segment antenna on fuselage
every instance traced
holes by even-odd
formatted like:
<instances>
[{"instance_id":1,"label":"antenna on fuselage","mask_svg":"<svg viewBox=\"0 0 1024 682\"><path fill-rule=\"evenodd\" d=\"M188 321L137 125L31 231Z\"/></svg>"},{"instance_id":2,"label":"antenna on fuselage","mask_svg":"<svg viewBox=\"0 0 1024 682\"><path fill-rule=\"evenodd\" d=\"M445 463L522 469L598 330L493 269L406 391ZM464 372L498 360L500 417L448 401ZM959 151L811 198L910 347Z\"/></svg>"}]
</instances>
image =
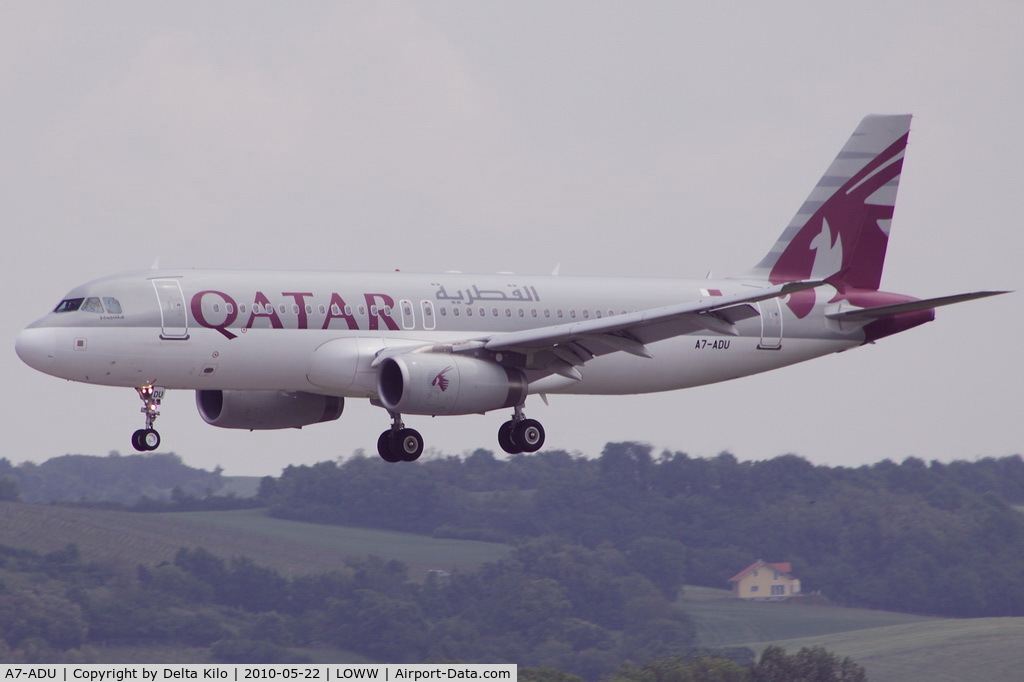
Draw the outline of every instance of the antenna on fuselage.
<instances>
[{"instance_id":1,"label":"antenna on fuselage","mask_svg":"<svg viewBox=\"0 0 1024 682\"><path fill-rule=\"evenodd\" d=\"M158 255L153 262L151 266L152 271L153 270L158 270L160 266L160 258Z\"/></svg>"}]
</instances>

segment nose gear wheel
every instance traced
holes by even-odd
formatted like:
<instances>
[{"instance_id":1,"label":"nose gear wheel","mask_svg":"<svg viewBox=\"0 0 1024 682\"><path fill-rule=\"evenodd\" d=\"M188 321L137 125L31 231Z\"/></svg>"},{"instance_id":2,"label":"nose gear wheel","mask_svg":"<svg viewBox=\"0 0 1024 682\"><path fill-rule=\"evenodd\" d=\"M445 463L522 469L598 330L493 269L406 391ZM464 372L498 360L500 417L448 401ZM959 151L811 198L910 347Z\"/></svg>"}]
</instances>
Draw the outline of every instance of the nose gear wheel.
<instances>
[{"instance_id":1,"label":"nose gear wheel","mask_svg":"<svg viewBox=\"0 0 1024 682\"><path fill-rule=\"evenodd\" d=\"M161 440L159 433L152 427L159 413L159 407L165 392L165 388L146 385L135 389L143 402L143 406L140 411L144 413L146 418L146 424L144 429L140 429L134 432L131 439L134 449L141 452L152 451L159 447Z\"/></svg>"}]
</instances>

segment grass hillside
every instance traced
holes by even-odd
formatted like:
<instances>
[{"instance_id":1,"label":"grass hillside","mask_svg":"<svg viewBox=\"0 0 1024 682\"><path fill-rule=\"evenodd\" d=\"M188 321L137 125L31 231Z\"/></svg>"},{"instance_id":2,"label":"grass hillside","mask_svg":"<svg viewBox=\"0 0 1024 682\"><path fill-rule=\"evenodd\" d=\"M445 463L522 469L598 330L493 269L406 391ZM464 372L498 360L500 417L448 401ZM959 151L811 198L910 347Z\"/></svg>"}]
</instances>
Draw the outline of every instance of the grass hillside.
<instances>
[{"instance_id":1,"label":"grass hillside","mask_svg":"<svg viewBox=\"0 0 1024 682\"><path fill-rule=\"evenodd\" d=\"M1021 679L1024 665L1024 617L1010 618L938 619L928 622L881 627L826 635L770 642L743 643L758 652L770 643L779 645L792 652L804 646L822 646L841 656L849 656L865 668L872 682L912 682L918 680L932 682L960 682L964 680L1008 681Z\"/></svg>"},{"instance_id":2,"label":"grass hillside","mask_svg":"<svg viewBox=\"0 0 1024 682\"><path fill-rule=\"evenodd\" d=\"M0 544L48 552L76 542L84 558L130 571L139 563L152 564L172 559L179 547L202 547L224 558L245 555L288 576L327 571L339 566L348 557L372 554L409 563L414 576L435 568L468 567L500 558L510 551L509 546L492 543L438 539L412 534L285 521L264 516L260 510L150 514L70 508L0 501ZM688 586L678 606L693 619L701 647L745 646L757 651L772 643L794 652L803 646L820 645L840 655L849 656L865 667L872 682L919 680L1016 680L1024 666L1024 618L939 619L890 612L847 608L804 602L747 602L731 599L729 591ZM187 655L178 649L154 650L132 648L130 652L144 657L147 662L180 660Z\"/></svg>"},{"instance_id":3,"label":"grass hillside","mask_svg":"<svg viewBox=\"0 0 1024 682\"><path fill-rule=\"evenodd\" d=\"M759 653L770 644L776 644L793 653L805 646L821 646L841 656L848 656L865 667L871 682L889 682L987 680L1019 680L1024 669L1024 618L940 619L890 612L838 607L797 601L781 602L749 602L732 599L729 591L688 586L679 606L694 620L701 646L713 647L734 646L748 647Z\"/></svg>"},{"instance_id":4,"label":"grass hillside","mask_svg":"<svg viewBox=\"0 0 1024 682\"><path fill-rule=\"evenodd\" d=\"M462 540L440 539L395 532L360 529L280 520L267 517L258 509L217 512L194 512L154 514L72 508L0 501L0 544L46 552L76 543L84 559L133 570L138 563L152 564L171 560L180 547L203 547L220 557L246 556L287 576L325 572L338 567L349 557L374 554L386 559L396 559L408 563L414 576L430 570L476 565L499 558L511 550L507 545Z\"/></svg>"},{"instance_id":5,"label":"grass hillside","mask_svg":"<svg viewBox=\"0 0 1024 682\"><path fill-rule=\"evenodd\" d=\"M679 605L692 619L697 629L699 645L709 647L748 646L750 642L771 643L782 640L896 625L935 621L928 617L892 612L834 606L795 600L772 602L759 602L734 599L730 591L698 587L687 587Z\"/></svg>"}]
</instances>

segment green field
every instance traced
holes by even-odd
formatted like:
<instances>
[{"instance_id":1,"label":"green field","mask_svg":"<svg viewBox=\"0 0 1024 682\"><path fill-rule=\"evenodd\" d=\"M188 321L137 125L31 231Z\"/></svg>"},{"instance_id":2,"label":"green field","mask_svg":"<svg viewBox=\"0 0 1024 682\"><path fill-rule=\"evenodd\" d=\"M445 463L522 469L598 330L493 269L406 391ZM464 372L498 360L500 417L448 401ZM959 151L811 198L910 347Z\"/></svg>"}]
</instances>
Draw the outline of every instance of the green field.
<instances>
[{"instance_id":1,"label":"green field","mask_svg":"<svg viewBox=\"0 0 1024 682\"><path fill-rule=\"evenodd\" d=\"M245 555L288 576L323 572L341 566L346 558L371 554L408 563L415 578L432 569L467 568L503 557L512 549L502 544L440 539L402 533L285 521L266 517L261 510L153 514L92 510L0 501L0 544L46 552L76 542L85 559L133 572L138 563L151 564L172 560L179 547L203 547L224 558ZM1024 680L1024 618L942 619L873 610L845 608L807 601L748 602L732 599L728 591L688 586L678 604L694 621L701 647L746 646L758 652L769 644L779 644L793 653L802 646L819 645L864 665L872 682L919 680ZM113 652L110 661L173 662L203 653L158 648ZM318 662L350 660L351 654L320 650L307 652Z\"/></svg>"},{"instance_id":2,"label":"green field","mask_svg":"<svg viewBox=\"0 0 1024 682\"><path fill-rule=\"evenodd\" d=\"M180 547L203 547L222 557L247 556L288 576L325 572L340 567L346 558L371 554L408 563L414 576L421 576L429 570L470 567L500 558L510 551L510 546L495 543L433 538L409 534L279 520L265 516L262 510L154 514L84 509L0 501L0 544L46 552L76 543L85 559L126 570L134 570L138 563L151 564L172 560Z\"/></svg>"},{"instance_id":3,"label":"green field","mask_svg":"<svg viewBox=\"0 0 1024 682\"><path fill-rule=\"evenodd\" d=\"M865 667L871 682L998 680L1021 680L1024 675L1024 618L941 619L889 612L847 608L798 601L780 602L749 602L731 599L729 591L688 586L679 605L694 620L701 645L710 647L739 646L751 648L758 653L770 644L777 644L792 653L804 646L821 646L842 656L848 656Z\"/></svg>"},{"instance_id":4,"label":"green field","mask_svg":"<svg viewBox=\"0 0 1024 682\"><path fill-rule=\"evenodd\" d=\"M697 628L700 645L709 647L748 646L750 642L768 643L795 638L862 630L879 627L931 621L935 619L908 614L824 605L797 600L772 602L739 600L732 597L730 591L688 586L679 605L693 620Z\"/></svg>"},{"instance_id":5,"label":"green field","mask_svg":"<svg viewBox=\"0 0 1024 682\"><path fill-rule=\"evenodd\" d=\"M1024 618L939 619L928 622L884 627L774 642L792 652L803 646L820 645L842 656L849 656L865 667L872 682L941 681L958 682L966 680L1013 681L1024 679ZM746 643L756 650L764 647L762 643Z\"/></svg>"}]
</instances>

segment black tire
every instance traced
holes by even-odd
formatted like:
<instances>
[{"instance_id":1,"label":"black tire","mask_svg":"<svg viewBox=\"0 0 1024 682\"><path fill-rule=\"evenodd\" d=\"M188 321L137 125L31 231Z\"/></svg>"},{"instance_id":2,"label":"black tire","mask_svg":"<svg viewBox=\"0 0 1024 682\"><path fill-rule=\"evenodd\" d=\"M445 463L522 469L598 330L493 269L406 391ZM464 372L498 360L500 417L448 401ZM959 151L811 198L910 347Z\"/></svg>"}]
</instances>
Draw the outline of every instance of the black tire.
<instances>
[{"instance_id":1,"label":"black tire","mask_svg":"<svg viewBox=\"0 0 1024 682\"><path fill-rule=\"evenodd\" d=\"M407 428L403 428L396 432L392 439L392 452L396 454L401 461L410 462L415 461L422 453L424 447L424 443L422 437L417 430Z\"/></svg>"},{"instance_id":2,"label":"black tire","mask_svg":"<svg viewBox=\"0 0 1024 682\"><path fill-rule=\"evenodd\" d=\"M524 419L515 425L512 432L512 439L515 445L520 448L523 452L530 453L536 452L543 446L545 439L545 433L543 427L538 421L531 419Z\"/></svg>"},{"instance_id":3,"label":"black tire","mask_svg":"<svg viewBox=\"0 0 1024 682\"><path fill-rule=\"evenodd\" d=\"M498 431L498 444L507 454L519 454L524 451L516 445L512 438L512 434L515 423L512 421L507 421L501 425Z\"/></svg>"},{"instance_id":4,"label":"black tire","mask_svg":"<svg viewBox=\"0 0 1024 682\"><path fill-rule=\"evenodd\" d=\"M389 430L382 432L378 439L377 446L379 456L386 462L391 463L396 463L401 460L392 448L392 432L389 428Z\"/></svg>"},{"instance_id":5,"label":"black tire","mask_svg":"<svg viewBox=\"0 0 1024 682\"><path fill-rule=\"evenodd\" d=\"M153 451L157 449L161 442L161 438L158 432L153 429L146 429L141 431L141 435L139 440L145 451Z\"/></svg>"},{"instance_id":6,"label":"black tire","mask_svg":"<svg viewBox=\"0 0 1024 682\"><path fill-rule=\"evenodd\" d=\"M139 429L132 434L131 441L133 448L137 451L142 452L146 451L146 445L143 439L146 433L144 429Z\"/></svg>"}]
</instances>

